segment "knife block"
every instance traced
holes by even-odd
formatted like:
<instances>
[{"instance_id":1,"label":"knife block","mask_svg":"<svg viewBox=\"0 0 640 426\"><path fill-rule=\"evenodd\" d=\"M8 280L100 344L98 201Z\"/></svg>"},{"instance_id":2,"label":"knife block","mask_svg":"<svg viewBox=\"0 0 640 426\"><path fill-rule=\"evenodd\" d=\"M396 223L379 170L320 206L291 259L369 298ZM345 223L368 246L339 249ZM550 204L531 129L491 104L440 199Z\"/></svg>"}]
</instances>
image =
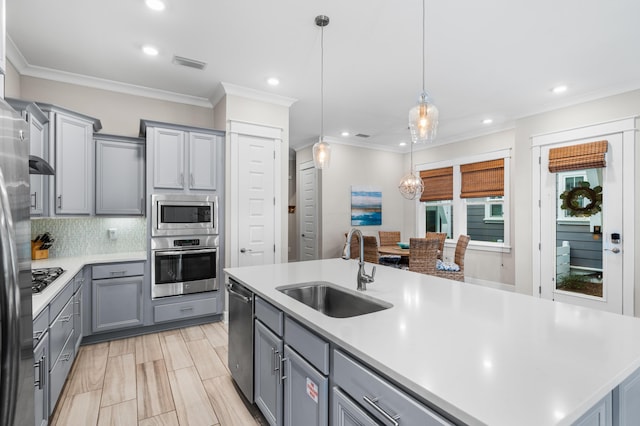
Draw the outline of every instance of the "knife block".
<instances>
[{"instance_id":1,"label":"knife block","mask_svg":"<svg viewBox=\"0 0 640 426\"><path fill-rule=\"evenodd\" d=\"M49 250L47 249L41 249L42 243L40 242L31 242L31 252L32 260L48 259L49 255Z\"/></svg>"}]
</instances>

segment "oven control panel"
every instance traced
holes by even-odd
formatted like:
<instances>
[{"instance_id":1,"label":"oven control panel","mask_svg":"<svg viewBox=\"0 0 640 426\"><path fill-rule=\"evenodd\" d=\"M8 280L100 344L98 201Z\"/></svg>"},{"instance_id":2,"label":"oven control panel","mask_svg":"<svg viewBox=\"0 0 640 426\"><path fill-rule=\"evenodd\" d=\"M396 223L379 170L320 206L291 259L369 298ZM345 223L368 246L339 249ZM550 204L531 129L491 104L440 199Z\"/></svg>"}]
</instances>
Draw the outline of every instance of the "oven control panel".
<instances>
[{"instance_id":1,"label":"oven control panel","mask_svg":"<svg viewBox=\"0 0 640 426\"><path fill-rule=\"evenodd\" d=\"M201 245L200 244L200 239L177 239L173 241L173 245L176 247L197 246Z\"/></svg>"}]
</instances>

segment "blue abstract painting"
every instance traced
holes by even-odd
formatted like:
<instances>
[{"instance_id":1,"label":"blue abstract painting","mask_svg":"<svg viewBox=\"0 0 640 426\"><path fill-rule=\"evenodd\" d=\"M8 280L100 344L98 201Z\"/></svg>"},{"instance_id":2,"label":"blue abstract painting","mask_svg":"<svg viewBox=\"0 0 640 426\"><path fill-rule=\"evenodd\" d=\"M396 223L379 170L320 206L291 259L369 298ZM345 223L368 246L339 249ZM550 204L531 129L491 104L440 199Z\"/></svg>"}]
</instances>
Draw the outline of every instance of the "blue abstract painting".
<instances>
[{"instance_id":1,"label":"blue abstract painting","mask_svg":"<svg viewBox=\"0 0 640 426\"><path fill-rule=\"evenodd\" d=\"M351 193L351 226L366 226L381 225L382 221L382 194L379 188L364 186L352 186Z\"/></svg>"}]
</instances>

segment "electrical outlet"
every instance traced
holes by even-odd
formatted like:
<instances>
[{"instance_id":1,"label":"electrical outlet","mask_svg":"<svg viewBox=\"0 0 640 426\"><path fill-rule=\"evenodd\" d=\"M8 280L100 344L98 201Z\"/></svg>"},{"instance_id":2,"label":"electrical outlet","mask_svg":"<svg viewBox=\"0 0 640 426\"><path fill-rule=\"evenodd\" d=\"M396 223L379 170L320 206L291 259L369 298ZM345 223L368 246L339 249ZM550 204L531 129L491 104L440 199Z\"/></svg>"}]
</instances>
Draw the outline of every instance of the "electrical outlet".
<instances>
[{"instance_id":1,"label":"electrical outlet","mask_svg":"<svg viewBox=\"0 0 640 426\"><path fill-rule=\"evenodd\" d=\"M109 228L108 231L108 238L111 240L116 240L117 238L117 228Z\"/></svg>"}]
</instances>

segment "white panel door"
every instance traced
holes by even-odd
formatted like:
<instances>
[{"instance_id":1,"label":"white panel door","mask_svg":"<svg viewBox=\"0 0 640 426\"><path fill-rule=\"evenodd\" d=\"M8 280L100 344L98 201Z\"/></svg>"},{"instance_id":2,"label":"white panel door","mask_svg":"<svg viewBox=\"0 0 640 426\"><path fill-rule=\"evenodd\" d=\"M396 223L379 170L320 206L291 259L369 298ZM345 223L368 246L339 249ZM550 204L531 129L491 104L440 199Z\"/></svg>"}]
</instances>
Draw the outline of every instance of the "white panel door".
<instances>
[{"instance_id":1,"label":"white panel door","mask_svg":"<svg viewBox=\"0 0 640 426\"><path fill-rule=\"evenodd\" d=\"M239 249L238 266L246 266L275 263L275 203L274 166L275 140L246 135L239 135L238 142L239 165L238 176L239 189L238 194L238 245Z\"/></svg>"},{"instance_id":2,"label":"white panel door","mask_svg":"<svg viewBox=\"0 0 640 426\"><path fill-rule=\"evenodd\" d=\"M199 190L208 190L212 191L216 190L217 156L217 148L218 140L217 136L209 134L193 133L189 133L189 188Z\"/></svg>"},{"instance_id":3,"label":"white panel door","mask_svg":"<svg viewBox=\"0 0 640 426\"><path fill-rule=\"evenodd\" d=\"M299 260L303 261L308 260L314 260L318 259L319 250L318 247L318 227L317 172L311 163L310 167L303 168L300 172L300 229L299 252Z\"/></svg>"}]
</instances>

